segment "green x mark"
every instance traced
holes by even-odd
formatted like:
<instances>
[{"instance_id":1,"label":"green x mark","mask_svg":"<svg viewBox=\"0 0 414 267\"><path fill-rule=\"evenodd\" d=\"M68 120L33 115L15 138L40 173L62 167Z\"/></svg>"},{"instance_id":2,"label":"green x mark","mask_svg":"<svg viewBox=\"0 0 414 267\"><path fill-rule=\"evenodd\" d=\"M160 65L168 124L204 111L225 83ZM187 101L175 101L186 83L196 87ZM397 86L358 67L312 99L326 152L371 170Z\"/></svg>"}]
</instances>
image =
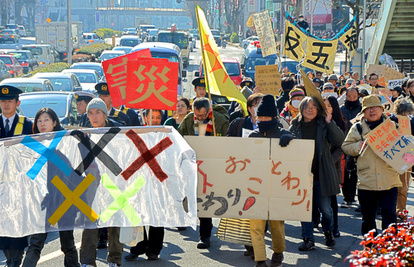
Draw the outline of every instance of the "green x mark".
<instances>
[{"instance_id":1,"label":"green x mark","mask_svg":"<svg viewBox=\"0 0 414 267\"><path fill-rule=\"evenodd\" d=\"M109 192L115 200L106 210L101 213L99 217L103 223L107 222L119 209L122 209L124 213L131 222L134 227L140 224L141 220L136 212L133 208L128 201L128 199L135 195L137 191L139 191L145 183L144 177L139 176L131 186L130 186L122 193L119 189L113 182L109 176L105 172L102 176L102 182L105 187Z\"/></svg>"}]
</instances>

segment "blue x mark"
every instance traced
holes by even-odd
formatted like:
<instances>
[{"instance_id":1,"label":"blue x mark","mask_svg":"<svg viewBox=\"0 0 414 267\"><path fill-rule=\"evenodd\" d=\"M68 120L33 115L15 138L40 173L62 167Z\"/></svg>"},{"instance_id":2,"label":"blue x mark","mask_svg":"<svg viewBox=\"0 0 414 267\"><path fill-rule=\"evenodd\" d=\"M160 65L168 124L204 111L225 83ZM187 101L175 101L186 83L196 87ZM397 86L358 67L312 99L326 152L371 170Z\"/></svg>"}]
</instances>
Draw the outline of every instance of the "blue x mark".
<instances>
[{"instance_id":1,"label":"blue x mark","mask_svg":"<svg viewBox=\"0 0 414 267\"><path fill-rule=\"evenodd\" d=\"M55 133L56 134L48 148L41 143L29 136L25 136L21 143L36 152L40 154L40 157L35 163L32 167L27 173L27 176L34 180L43 167L49 159L53 163L67 176L71 175L72 170L54 151L66 132L67 131L60 131Z\"/></svg>"}]
</instances>

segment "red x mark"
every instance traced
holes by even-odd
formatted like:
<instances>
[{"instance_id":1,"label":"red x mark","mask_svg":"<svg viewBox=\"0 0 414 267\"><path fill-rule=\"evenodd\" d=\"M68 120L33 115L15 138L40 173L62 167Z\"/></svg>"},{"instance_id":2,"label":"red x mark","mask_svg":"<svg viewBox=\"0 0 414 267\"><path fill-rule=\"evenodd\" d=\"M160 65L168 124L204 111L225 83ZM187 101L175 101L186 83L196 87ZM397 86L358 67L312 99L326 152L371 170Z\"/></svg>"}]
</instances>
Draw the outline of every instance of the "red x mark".
<instances>
[{"instance_id":1,"label":"red x mark","mask_svg":"<svg viewBox=\"0 0 414 267\"><path fill-rule=\"evenodd\" d=\"M134 130L129 130L126 134L128 138L130 138L137 148L142 155L132 163L128 168L124 170L121 174L126 181L138 170L146 163L147 163L154 173L154 174L161 182L168 178L168 176L162 169L155 157L160 153L166 149L173 144L169 137L162 139L159 143L149 150L147 146L140 136L133 131Z\"/></svg>"}]
</instances>

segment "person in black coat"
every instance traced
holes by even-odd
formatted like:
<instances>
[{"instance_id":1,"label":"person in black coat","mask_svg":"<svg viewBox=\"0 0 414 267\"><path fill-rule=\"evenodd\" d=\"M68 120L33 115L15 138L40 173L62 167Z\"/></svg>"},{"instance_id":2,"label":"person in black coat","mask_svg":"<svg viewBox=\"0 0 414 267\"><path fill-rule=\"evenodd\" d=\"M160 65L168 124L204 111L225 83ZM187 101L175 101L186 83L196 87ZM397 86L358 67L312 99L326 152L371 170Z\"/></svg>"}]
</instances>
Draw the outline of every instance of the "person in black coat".
<instances>
[{"instance_id":1,"label":"person in black coat","mask_svg":"<svg viewBox=\"0 0 414 267\"><path fill-rule=\"evenodd\" d=\"M0 114L0 139L23 135L32 134L32 122L26 118L17 114L16 113L16 108L20 105L19 96L22 92L21 90L15 87L6 85L2 85L0 88L0 106L2 110L2 114ZM0 237L0 250L3 250L6 260L6 266L11 267L17 267L21 264L23 257L25 247L28 246L27 237L16 238L6 237Z\"/></svg>"},{"instance_id":2,"label":"person in black coat","mask_svg":"<svg viewBox=\"0 0 414 267\"><path fill-rule=\"evenodd\" d=\"M295 82L293 78L289 77L284 77L281 82L281 86L283 91L280 97L276 100L277 104L277 109L279 114L282 112L285 106L285 103L289 101L290 97L289 98L289 93L293 88L295 84Z\"/></svg>"}]
</instances>

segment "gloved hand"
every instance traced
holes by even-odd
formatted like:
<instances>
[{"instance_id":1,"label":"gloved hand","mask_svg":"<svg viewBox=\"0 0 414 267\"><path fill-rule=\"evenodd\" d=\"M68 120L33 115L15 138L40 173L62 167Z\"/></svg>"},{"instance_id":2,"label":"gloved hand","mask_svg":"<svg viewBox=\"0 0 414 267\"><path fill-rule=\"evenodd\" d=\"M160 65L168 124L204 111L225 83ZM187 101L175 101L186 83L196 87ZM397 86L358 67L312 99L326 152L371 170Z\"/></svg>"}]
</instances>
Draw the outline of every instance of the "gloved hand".
<instances>
[{"instance_id":1,"label":"gloved hand","mask_svg":"<svg viewBox=\"0 0 414 267\"><path fill-rule=\"evenodd\" d=\"M280 137L279 145L282 147L287 147L290 142L290 141L294 139L294 136L290 134L285 134Z\"/></svg>"}]
</instances>

